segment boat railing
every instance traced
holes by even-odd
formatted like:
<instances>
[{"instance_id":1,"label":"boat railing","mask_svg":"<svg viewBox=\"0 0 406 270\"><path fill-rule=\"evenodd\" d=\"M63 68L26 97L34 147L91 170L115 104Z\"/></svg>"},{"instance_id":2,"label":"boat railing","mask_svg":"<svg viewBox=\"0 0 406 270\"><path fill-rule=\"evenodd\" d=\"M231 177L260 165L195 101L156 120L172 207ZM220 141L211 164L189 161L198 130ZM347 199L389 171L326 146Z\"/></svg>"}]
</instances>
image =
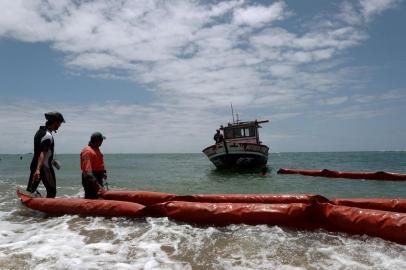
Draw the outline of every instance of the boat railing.
<instances>
[{"instance_id":1,"label":"boat railing","mask_svg":"<svg viewBox=\"0 0 406 270\"><path fill-rule=\"evenodd\" d=\"M249 143L256 144L257 142L255 137L250 137L252 138L242 138L226 139L227 144L228 143Z\"/></svg>"}]
</instances>

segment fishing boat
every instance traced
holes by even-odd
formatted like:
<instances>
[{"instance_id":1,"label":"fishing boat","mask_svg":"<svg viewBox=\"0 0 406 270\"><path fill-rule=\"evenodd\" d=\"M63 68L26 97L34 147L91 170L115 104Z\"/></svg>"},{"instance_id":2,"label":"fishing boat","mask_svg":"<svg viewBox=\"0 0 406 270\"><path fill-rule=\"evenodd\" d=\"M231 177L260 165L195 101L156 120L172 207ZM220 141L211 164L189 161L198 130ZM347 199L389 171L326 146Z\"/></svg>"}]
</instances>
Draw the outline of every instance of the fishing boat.
<instances>
[{"instance_id":1,"label":"fishing boat","mask_svg":"<svg viewBox=\"0 0 406 270\"><path fill-rule=\"evenodd\" d=\"M219 130L222 131L223 138L221 142L218 142L202 150L202 151L217 168L222 169L226 169L230 168L235 169L242 169L259 168L263 167L267 164L269 147L265 145L260 141L258 129L261 128L260 124L266 123L270 120L254 121L249 121L243 122L239 121L237 115L237 120L232 123L229 123L225 126L221 125Z\"/></svg>"}]
</instances>

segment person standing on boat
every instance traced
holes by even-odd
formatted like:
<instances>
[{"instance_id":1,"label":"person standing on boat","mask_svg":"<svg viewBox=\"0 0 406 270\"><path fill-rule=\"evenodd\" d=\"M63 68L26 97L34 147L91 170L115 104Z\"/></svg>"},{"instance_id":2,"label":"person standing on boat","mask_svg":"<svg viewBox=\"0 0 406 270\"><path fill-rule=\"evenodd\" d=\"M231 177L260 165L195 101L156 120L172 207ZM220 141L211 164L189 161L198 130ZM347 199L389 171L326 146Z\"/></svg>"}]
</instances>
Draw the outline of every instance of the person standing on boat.
<instances>
[{"instance_id":1,"label":"person standing on boat","mask_svg":"<svg viewBox=\"0 0 406 270\"><path fill-rule=\"evenodd\" d=\"M54 198L56 195L56 180L54 171L52 165L59 169L59 163L53 159L54 153L54 140L51 132L56 132L65 121L61 113L57 112L49 112L45 114L46 121L45 126L40 126L34 137L34 153L30 168L30 175L26 190L32 193L36 191L41 180L42 180L47 192L47 198Z\"/></svg>"},{"instance_id":2,"label":"person standing on boat","mask_svg":"<svg viewBox=\"0 0 406 270\"><path fill-rule=\"evenodd\" d=\"M223 142L224 138L222 134L221 135L219 128L218 130L217 128L216 133L213 138L215 140L216 144L218 144L222 142Z\"/></svg>"},{"instance_id":3,"label":"person standing on boat","mask_svg":"<svg viewBox=\"0 0 406 270\"><path fill-rule=\"evenodd\" d=\"M103 141L106 137L99 132L94 132L91 136L89 142L87 146L83 148L80 154L80 159L82 174L82 183L85 193L85 199L95 199L99 198L99 193L104 190L103 180L107 180L107 173L105 169L103 155L100 150L100 146L102 145Z\"/></svg>"}]
</instances>

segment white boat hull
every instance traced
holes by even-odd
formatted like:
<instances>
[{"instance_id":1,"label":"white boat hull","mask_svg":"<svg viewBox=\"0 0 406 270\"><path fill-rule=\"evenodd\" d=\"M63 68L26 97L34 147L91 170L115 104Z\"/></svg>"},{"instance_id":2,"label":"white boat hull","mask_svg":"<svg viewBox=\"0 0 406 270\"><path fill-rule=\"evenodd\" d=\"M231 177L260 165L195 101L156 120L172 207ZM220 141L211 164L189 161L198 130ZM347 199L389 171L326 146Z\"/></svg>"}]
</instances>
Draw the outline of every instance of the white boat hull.
<instances>
[{"instance_id":1,"label":"white boat hull","mask_svg":"<svg viewBox=\"0 0 406 270\"><path fill-rule=\"evenodd\" d=\"M245 168L258 167L266 165L268 158L268 153L269 149L268 146L264 145L248 143L220 143L222 144L213 145L204 149L203 152L209 159L217 168Z\"/></svg>"}]
</instances>

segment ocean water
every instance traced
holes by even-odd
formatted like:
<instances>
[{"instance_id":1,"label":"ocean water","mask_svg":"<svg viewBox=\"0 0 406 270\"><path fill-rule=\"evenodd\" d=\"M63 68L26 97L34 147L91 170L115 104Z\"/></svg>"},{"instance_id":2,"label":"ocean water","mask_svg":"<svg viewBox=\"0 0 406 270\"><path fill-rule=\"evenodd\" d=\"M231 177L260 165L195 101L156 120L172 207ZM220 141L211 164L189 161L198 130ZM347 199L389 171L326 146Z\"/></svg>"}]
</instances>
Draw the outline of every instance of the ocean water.
<instances>
[{"instance_id":1,"label":"ocean water","mask_svg":"<svg viewBox=\"0 0 406 270\"><path fill-rule=\"evenodd\" d=\"M406 246L363 235L354 236L343 233L333 233L322 230L310 231L295 230L277 226L266 226L231 225L224 227L200 226L178 222L165 218L144 218L134 219L68 216L48 217L41 213L25 208L15 196L16 187L25 187L29 173L30 155L0 155L0 269L301 269L406 269ZM406 182L336 179L276 174L279 168L327 169L346 171L386 171L406 173L406 152L338 152L334 153L271 153L268 160L269 175L263 176L258 172L228 172L216 170L203 154L105 154L105 161L109 176L108 181L110 190L143 190L182 194L276 193L281 194L319 194L329 198L369 198L406 198ZM58 197L83 197L78 155L57 155L63 166L57 173ZM41 184L40 193L47 194Z\"/></svg>"}]
</instances>

